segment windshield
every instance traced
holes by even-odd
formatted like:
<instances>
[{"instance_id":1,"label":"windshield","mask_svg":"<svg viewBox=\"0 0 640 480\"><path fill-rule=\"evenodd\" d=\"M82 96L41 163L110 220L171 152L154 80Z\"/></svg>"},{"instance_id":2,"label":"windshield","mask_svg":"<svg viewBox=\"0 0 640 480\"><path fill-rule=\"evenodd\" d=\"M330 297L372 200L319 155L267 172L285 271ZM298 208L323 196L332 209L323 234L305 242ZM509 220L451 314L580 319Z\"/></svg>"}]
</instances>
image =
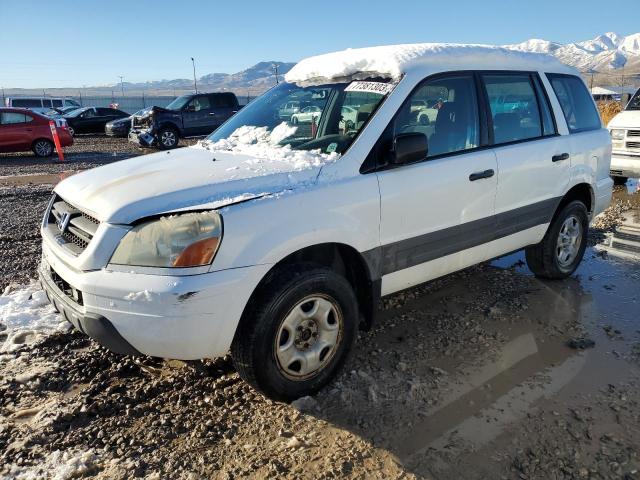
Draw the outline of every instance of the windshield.
<instances>
[{"instance_id":1,"label":"windshield","mask_svg":"<svg viewBox=\"0 0 640 480\"><path fill-rule=\"evenodd\" d=\"M271 145L285 146L299 150L315 150L327 154L340 154L344 153L385 96L393 88L391 84L380 82L353 82L307 87L302 87L289 83L280 84L249 104L206 139L211 142L218 142L240 138L241 143L254 143L267 136Z\"/></svg>"},{"instance_id":2,"label":"windshield","mask_svg":"<svg viewBox=\"0 0 640 480\"><path fill-rule=\"evenodd\" d=\"M82 107L71 110L65 113L65 116L70 117L75 117L77 116L87 109L88 108Z\"/></svg>"},{"instance_id":3,"label":"windshield","mask_svg":"<svg viewBox=\"0 0 640 480\"><path fill-rule=\"evenodd\" d=\"M165 108L169 110L181 110L189 100L192 97L189 95L184 95L179 97L178 97L168 104Z\"/></svg>"},{"instance_id":4,"label":"windshield","mask_svg":"<svg viewBox=\"0 0 640 480\"><path fill-rule=\"evenodd\" d=\"M626 110L640 110L640 88L634 95L627 105Z\"/></svg>"}]
</instances>

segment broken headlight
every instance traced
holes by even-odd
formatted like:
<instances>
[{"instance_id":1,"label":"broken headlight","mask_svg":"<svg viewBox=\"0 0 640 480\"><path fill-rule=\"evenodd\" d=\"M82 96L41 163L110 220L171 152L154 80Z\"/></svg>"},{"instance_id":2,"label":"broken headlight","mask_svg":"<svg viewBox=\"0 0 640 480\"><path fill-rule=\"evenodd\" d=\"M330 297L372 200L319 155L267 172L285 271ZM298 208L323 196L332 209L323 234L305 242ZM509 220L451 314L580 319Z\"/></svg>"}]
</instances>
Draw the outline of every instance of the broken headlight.
<instances>
[{"instance_id":1,"label":"broken headlight","mask_svg":"<svg viewBox=\"0 0 640 480\"><path fill-rule=\"evenodd\" d=\"M218 249L222 236L222 220L219 214L215 212L201 212L167 216L137 225L124 236L112 257L110 263L131 266L166 267L193 267L211 264Z\"/></svg>"}]
</instances>

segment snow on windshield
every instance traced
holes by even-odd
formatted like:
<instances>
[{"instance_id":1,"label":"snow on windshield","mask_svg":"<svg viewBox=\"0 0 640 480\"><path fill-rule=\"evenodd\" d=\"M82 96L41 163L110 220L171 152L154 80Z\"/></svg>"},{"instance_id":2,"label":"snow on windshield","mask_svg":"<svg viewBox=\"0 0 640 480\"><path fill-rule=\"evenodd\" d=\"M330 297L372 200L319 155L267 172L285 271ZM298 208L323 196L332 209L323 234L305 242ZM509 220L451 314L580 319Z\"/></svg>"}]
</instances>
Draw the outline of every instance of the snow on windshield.
<instances>
[{"instance_id":1,"label":"snow on windshield","mask_svg":"<svg viewBox=\"0 0 640 480\"><path fill-rule=\"evenodd\" d=\"M352 49L306 58L293 67L285 76L286 82L299 83L343 79L358 79L375 76L379 76L397 80L409 68L415 65L453 65L490 63L495 69L504 66L537 70L552 67L556 70L561 69L568 69L551 55L509 50L498 46L427 43L417 44L394 45Z\"/></svg>"},{"instance_id":2,"label":"snow on windshield","mask_svg":"<svg viewBox=\"0 0 640 480\"><path fill-rule=\"evenodd\" d=\"M212 151L222 151L247 155L254 157L244 163L253 169L259 168L262 163L279 162L290 164L293 170L302 170L321 166L334 161L341 156L337 153L323 153L319 150L293 150L290 145L279 145L283 141L296 133L298 127L292 126L283 121L271 131L266 127L243 126L236 129L229 137L213 142L203 142L202 146Z\"/></svg>"}]
</instances>

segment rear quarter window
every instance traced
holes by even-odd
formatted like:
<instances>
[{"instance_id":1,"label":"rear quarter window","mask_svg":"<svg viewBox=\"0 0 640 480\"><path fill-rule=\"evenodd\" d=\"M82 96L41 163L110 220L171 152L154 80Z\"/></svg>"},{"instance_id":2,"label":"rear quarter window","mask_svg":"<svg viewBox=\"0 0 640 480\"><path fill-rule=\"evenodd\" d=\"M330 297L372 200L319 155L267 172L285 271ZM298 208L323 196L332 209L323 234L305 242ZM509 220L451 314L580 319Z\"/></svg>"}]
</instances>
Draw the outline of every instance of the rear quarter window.
<instances>
[{"instance_id":1,"label":"rear quarter window","mask_svg":"<svg viewBox=\"0 0 640 480\"><path fill-rule=\"evenodd\" d=\"M42 101L39 99L18 98L12 100L12 107L29 108L42 108Z\"/></svg>"},{"instance_id":2,"label":"rear quarter window","mask_svg":"<svg viewBox=\"0 0 640 480\"><path fill-rule=\"evenodd\" d=\"M584 131L596 130L602 128L601 120L590 95L583 81L579 78L573 75L553 74L546 74L558 99L570 133L576 133Z\"/></svg>"}]
</instances>

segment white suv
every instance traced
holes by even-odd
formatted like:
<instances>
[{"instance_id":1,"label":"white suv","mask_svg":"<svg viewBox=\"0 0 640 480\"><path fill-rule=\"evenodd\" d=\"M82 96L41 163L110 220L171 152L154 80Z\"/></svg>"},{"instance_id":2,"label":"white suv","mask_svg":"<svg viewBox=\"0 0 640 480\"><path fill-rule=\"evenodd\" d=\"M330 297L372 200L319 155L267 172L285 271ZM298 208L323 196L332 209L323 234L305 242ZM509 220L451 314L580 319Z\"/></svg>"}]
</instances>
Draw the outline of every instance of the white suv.
<instances>
[{"instance_id":1,"label":"white suv","mask_svg":"<svg viewBox=\"0 0 640 480\"><path fill-rule=\"evenodd\" d=\"M578 72L544 55L519 53L492 47L421 44L351 50L305 59L290 71L283 82L247 106L197 146L143 156L86 171L66 179L57 186L42 222L43 250L40 278L52 302L74 326L115 352L185 359L223 356L230 350L237 370L245 380L272 398L289 399L317 391L335 375L352 345L358 329L372 326L381 297L524 247L529 268L539 277L561 279L573 273L583 257L589 221L609 204L613 183L609 176L611 139ZM278 108L292 102L317 105L321 111L317 123L295 125L281 121ZM433 121L420 121L414 106L418 101L434 109ZM341 116L344 106L357 111L348 130Z\"/></svg>"},{"instance_id":2,"label":"white suv","mask_svg":"<svg viewBox=\"0 0 640 480\"><path fill-rule=\"evenodd\" d=\"M625 110L616 115L607 125L612 137L613 150L611 162L611 175L623 182L629 177L640 177L640 88L626 106Z\"/></svg>"}]
</instances>

